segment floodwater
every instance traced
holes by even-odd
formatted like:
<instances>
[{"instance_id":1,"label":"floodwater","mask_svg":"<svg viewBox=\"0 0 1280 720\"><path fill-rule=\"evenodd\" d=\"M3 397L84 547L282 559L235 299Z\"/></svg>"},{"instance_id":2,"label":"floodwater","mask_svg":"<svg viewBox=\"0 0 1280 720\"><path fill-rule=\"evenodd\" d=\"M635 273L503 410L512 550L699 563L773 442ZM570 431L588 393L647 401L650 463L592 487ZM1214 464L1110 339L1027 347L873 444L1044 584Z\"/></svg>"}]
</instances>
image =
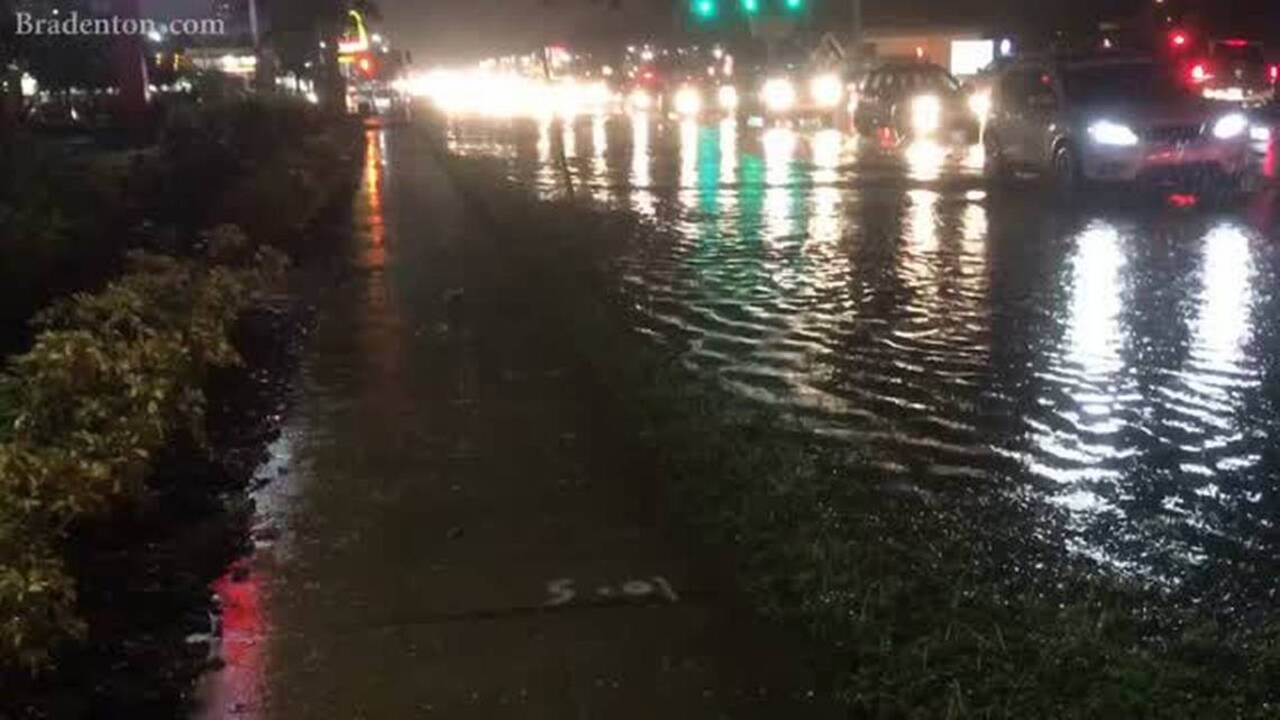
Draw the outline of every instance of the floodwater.
<instances>
[{"instance_id":1,"label":"floodwater","mask_svg":"<svg viewBox=\"0 0 1280 720\"><path fill-rule=\"evenodd\" d=\"M802 419L816 434L856 444L877 466L919 485L965 483L980 488L1008 478L1077 520L1079 550L1123 568L1152 575L1164 550L1193 565L1214 552L1236 552L1271 534L1277 508L1276 411L1280 341L1280 243L1273 190L1231 211L1206 208L1193 196L1148 199L1098 198L1067 209L1030 183L1009 189L986 186L979 147L946 148L926 143L892 150L833 130L753 129L737 125L598 118L561 126L456 124L450 145L458 153L504 159L513 178L549 196L562 193L552 153L560 132L578 195L638 214L660 231L621 262L618 282L639 310L641 329L741 395Z\"/></svg>"}]
</instances>

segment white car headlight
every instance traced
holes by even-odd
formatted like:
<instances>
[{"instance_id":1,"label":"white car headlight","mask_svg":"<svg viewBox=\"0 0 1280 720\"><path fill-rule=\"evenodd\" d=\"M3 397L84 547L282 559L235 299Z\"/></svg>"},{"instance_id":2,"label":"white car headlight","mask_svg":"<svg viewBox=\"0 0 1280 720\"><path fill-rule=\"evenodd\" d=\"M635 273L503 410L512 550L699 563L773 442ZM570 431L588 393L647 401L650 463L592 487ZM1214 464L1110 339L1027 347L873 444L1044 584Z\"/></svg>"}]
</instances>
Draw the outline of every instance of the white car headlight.
<instances>
[{"instance_id":1,"label":"white car headlight","mask_svg":"<svg viewBox=\"0 0 1280 720\"><path fill-rule=\"evenodd\" d=\"M1249 121L1242 113L1232 113L1221 117L1214 125L1213 130L1213 134L1217 139L1227 140L1239 137L1249 129Z\"/></svg>"},{"instance_id":2,"label":"white car headlight","mask_svg":"<svg viewBox=\"0 0 1280 720\"><path fill-rule=\"evenodd\" d=\"M767 81L763 87L762 94L762 99L767 109L774 112L786 112L794 107L796 100L796 91L794 85L788 79L776 78Z\"/></svg>"},{"instance_id":3,"label":"white car headlight","mask_svg":"<svg viewBox=\"0 0 1280 720\"><path fill-rule=\"evenodd\" d=\"M815 104L822 108L830 109L838 106L844 94L842 83L839 76L835 74L823 74L812 79L810 85L810 92Z\"/></svg>"},{"instance_id":4,"label":"white car headlight","mask_svg":"<svg viewBox=\"0 0 1280 720\"><path fill-rule=\"evenodd\" d=\"M676 93L674 99L674 106L677 113L683 116L693 116L697 115L701 112L703 103L701 93L695 88L686 86L679 89Z\"/></svg>"},{"instance_id":5,"label":"white car headlight","mask_svg":"<svg viewBox=\"0 0 1280 720\"><path fill-rule=\"evenodd\" d=\"M1127 125L1107 120L1102 120L1095 123L1088 128L1088 133L1094 142L1103 145L1127 147L1137 145L1139 141L1137 134Z\"/></svg>"},{"instance_id":6,"label":"white car headlight","mask_svg":"<svg viewBox=\"0 0 1280 720\"><path fill-rule=\"evenodd\" d=\"M912 127L919 134L929 134L937 131L941 124L941 118L942 106L939 98L931 95L923 95L915 98L912 103Z\"/></svg>"},{"instance_id":7,"label":"white car headlight","mask_svg":"<svg viewBox=\"0 0 1280 720\"><path fill-rule=\"evenodd\" d=\"M653 98L648 92L638 89L632 92L628 99L628 103L633 111L647 111L653 106Z\"/></svg>"},{"instance_id":8,"label":"white car headlight","mask_svg":"<svg viewBox=\"0 0 1280 720\"><path fill-rule=\"evenodd\" d=\"M1250 131L1250 137L1254 142L1265 143L1269 142L1272 137L1272 131L1270 127L1264 126L1253 126Z\"/></svg>"}]
</instances>

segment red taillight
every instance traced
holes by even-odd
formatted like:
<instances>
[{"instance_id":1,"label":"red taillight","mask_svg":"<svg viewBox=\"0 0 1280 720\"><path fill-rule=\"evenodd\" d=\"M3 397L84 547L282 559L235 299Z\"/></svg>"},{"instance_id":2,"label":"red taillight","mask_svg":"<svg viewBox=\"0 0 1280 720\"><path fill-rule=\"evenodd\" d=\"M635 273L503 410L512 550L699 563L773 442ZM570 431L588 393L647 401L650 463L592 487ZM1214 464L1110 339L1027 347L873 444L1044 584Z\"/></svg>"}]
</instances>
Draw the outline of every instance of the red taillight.
<instances>
[{"instance_id":1,"label":"red taillight","mask_svg":"<svg viewBox=\"0 0 1280 720\"><path fill-rule=\"evenodd\" d=\"M1272 65L1269 69L1269 79L1272 84L1277 84L1280 80L1280 65Z\"/></svg>"},{"instance_id":2,"label":"red taillight","mask_svg":"<svg viewBox=\"0 0 1280 720\"><path fill-rule=\"evenodd\" d=\"M1228 47L1237 48L1247 47L1250 43L1246 40L1242 39L1228 39L1223 41L1223 44Z\"/></svg>"},{"instance_id":3,"label":"red taillight","mask_svg":"<svg viewBox=\"0 0 1280 720\"><path fill-rule=\"evenodd\" d=\"M1197 63L1190 69L1190 78L1193 83L1202 83L1212 78L1205 64L1201 63Z\"/></svg>"},{"instance_id":4,"label":"red taillight","mask_svg":"<svg viewBox=\"0 0 1280 720\"><path fill-rule=\"evenodd\" d=\"M1175 31L1169 35L1170 44L1176 49L1181 49L1185 47L1189 44L1189 37L1184 31Z\"/></svg>"}]
</instances>

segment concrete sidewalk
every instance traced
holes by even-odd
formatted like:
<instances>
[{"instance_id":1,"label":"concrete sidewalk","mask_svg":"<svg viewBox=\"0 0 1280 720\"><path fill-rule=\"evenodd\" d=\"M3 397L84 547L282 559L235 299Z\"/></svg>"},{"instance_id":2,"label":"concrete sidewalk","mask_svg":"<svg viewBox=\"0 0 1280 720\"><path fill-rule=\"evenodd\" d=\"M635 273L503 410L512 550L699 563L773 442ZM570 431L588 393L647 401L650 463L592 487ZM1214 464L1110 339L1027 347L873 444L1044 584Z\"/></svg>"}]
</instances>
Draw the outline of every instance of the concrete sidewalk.
<instances>
[{"instance_id":1,"label":"concrete sidewalk","mask_svg":"<svg viewBox=\"0 0 1280 720\"><path fill-rule=\"evenodd\" d=\"M661 482L650 459L639 455L580 374L581 359L553 338L533 299L485 267L504 260L489 226L468 212L422 134L406 128L387 134L371 130L364 188L357 200L354 269L343 283L320 290L318 326L293 411L268 473L279 477L260 492L261 544L245 576L219 586L227 606L222 654L228 665L203 688L202 717L323 718L766 718L831 716L809 699L809 681L792 652L738 609L723 581L693 559L664 525Z\"/></svg>"}]
</instances>

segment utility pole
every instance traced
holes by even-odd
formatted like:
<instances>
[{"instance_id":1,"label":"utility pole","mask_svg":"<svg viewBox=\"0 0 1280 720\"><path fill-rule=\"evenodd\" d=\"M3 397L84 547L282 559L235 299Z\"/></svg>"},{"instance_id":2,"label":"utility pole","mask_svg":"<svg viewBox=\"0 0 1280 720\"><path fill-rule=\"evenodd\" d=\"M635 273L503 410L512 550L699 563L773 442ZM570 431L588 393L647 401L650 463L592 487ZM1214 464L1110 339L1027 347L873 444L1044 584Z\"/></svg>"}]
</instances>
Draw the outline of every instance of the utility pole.
<instances>
[{"instance_id":1,"label":"utility pole","mask_svg":"<svg viewBox=\"0 0 1280 720\"><path fill-rule=\"evenodd\" d=\"M117 89L116 110L123 125L135 133L142 131L146 123L148 96L148 79L141 38L137 35L121 34L113 39L112 62ZM141 16L139 0L113 0L112 8L117 17L137 22Z\"/></svg>"},{"instance_id":2,"label":"utility pole","mask_svg":"<svg viewBox=\"0 0 1280 720\"><path fill-rule=\"evenodd\" d=\"M856 60L860 59L863 42L863 27L862 0L850 0L851 4L851 23L850 27L851 37L851 52L847 53Z\"/></svg>"}]
</instances>

